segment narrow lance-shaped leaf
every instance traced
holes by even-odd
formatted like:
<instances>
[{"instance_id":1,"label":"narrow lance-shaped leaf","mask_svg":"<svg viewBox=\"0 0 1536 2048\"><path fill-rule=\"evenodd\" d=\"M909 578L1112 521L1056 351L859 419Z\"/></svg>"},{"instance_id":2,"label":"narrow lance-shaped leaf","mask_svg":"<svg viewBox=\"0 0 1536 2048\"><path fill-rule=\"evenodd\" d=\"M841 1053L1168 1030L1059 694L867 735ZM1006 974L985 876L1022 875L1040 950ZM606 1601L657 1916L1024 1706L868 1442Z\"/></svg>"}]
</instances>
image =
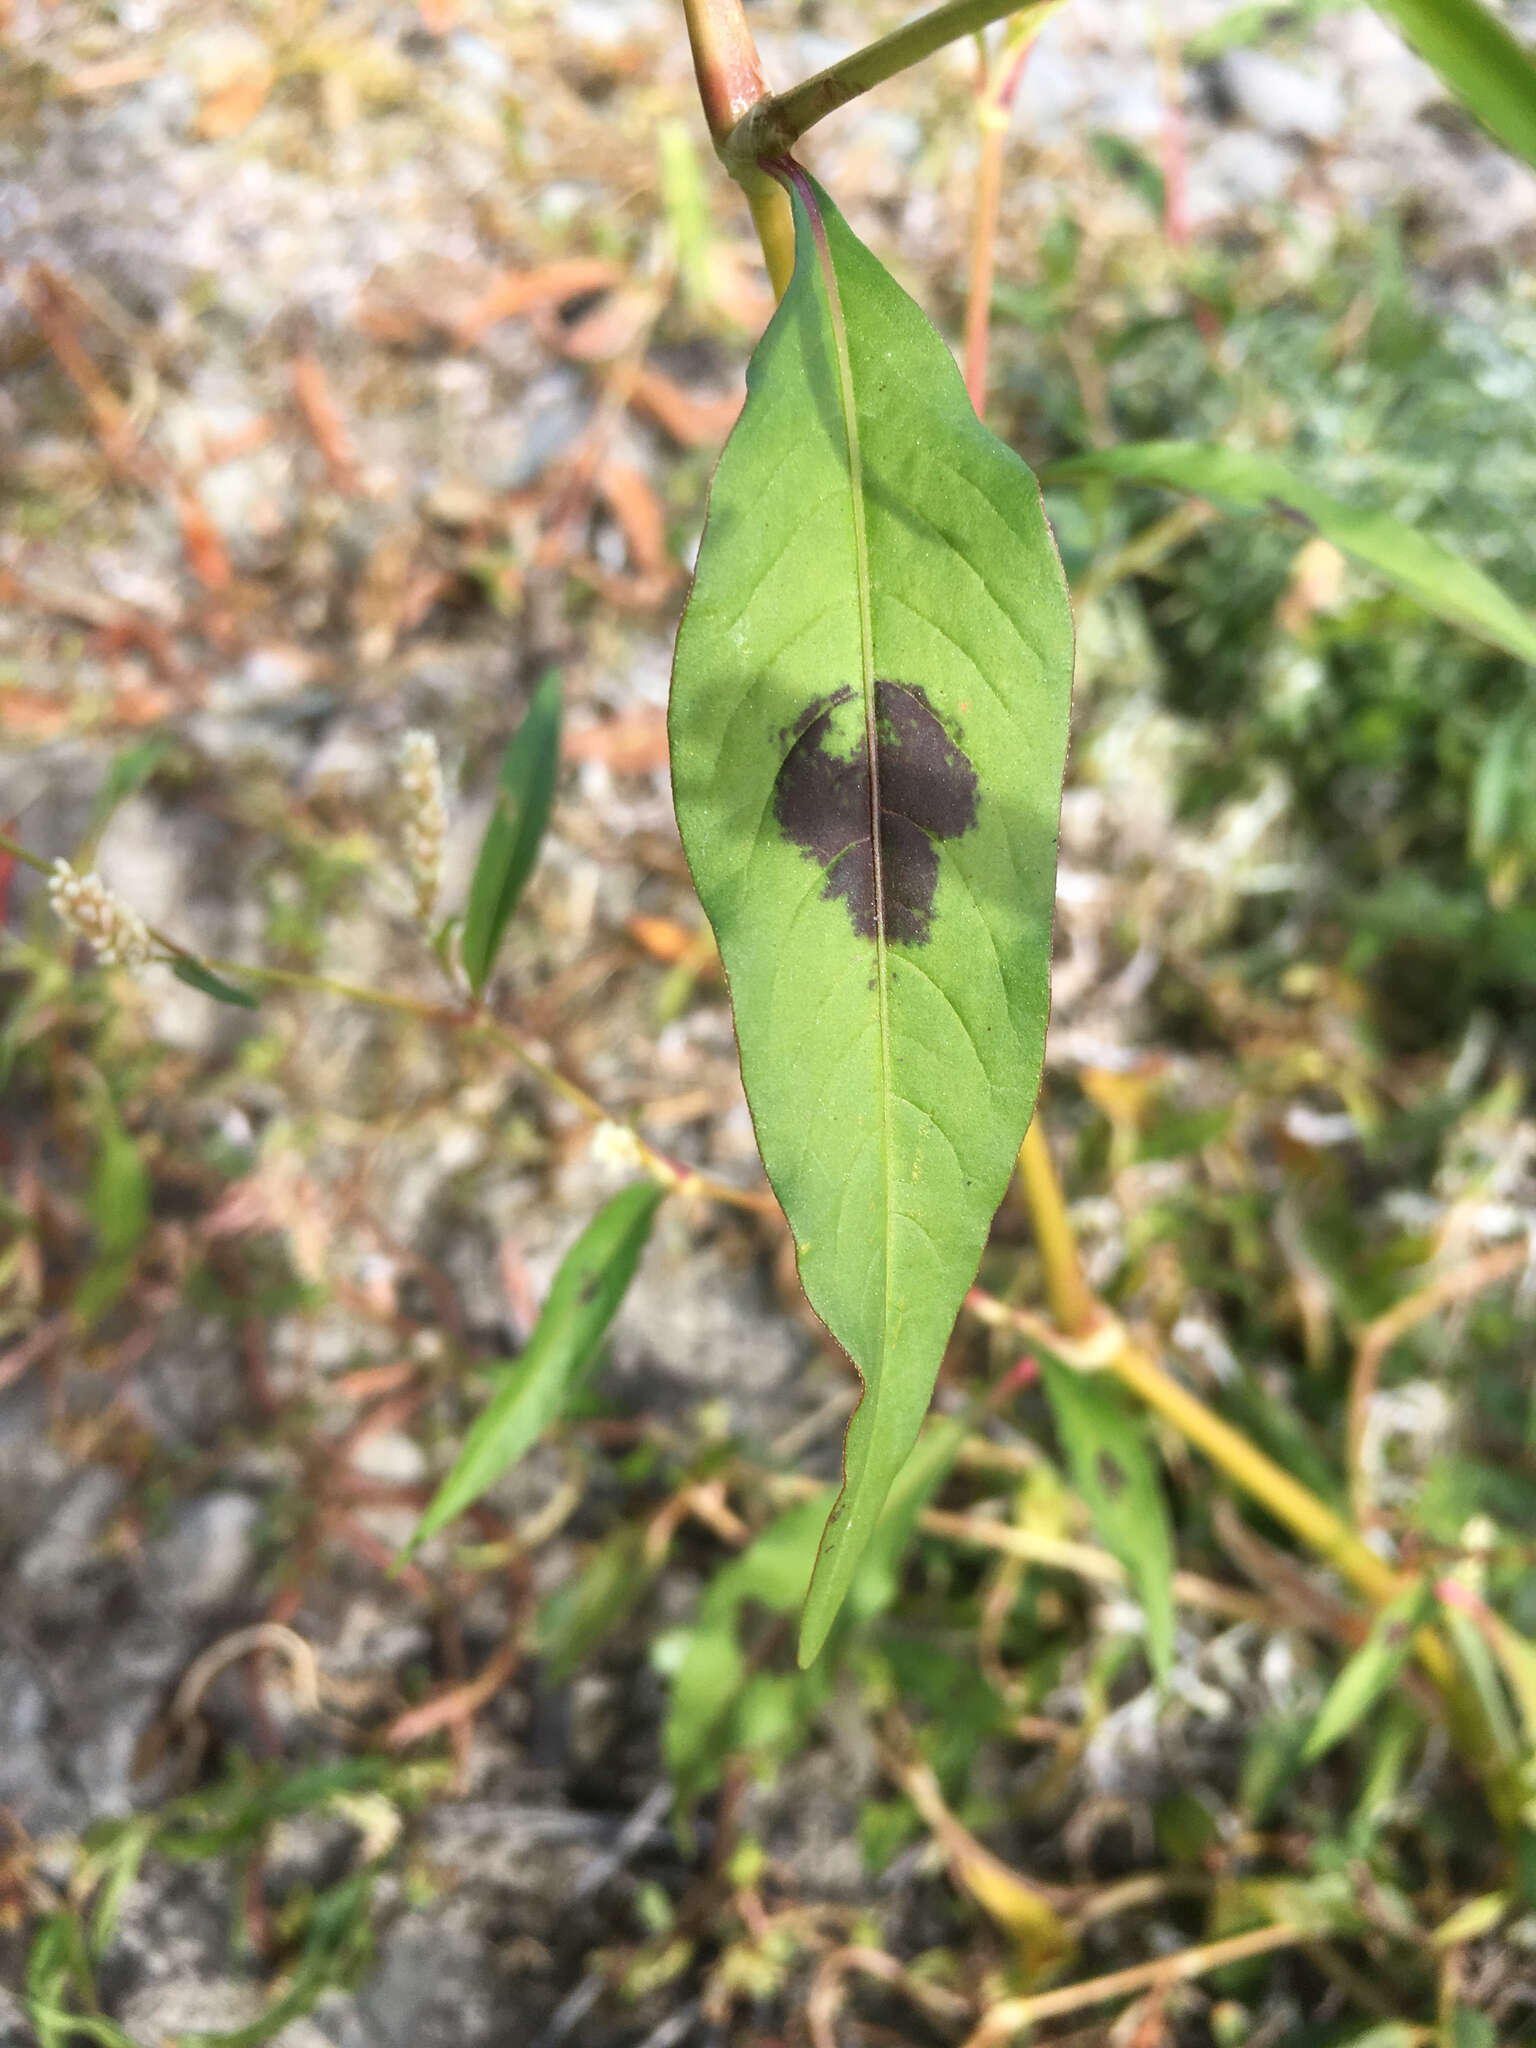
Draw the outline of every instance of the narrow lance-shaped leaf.
<instances>
[{"instance_id":1,"label":"narrow lance-shaped leaf","mask_svg":"<svg viewBox=\"0 0 1536 2048\"><path fill-rule=\"evenodd\" d=\"M1345 1664L1325 1698L1302 1751L1301 1761L1308 1764L1323 1755L1350 1732L1393 1684L1411 1652L1414 1634L1435 1605L1433 1588L1426 1581L1380 1611L1366 1641Z\"/></svg>"},{"instance_id":2,"label":"narrow lance-shaped leaf","mask_svg":"<svg viewBox=\"0 0 1536 2048\"><path fill-rule=\"evenodd\" d=\"M851 1623L863 1623L880 1615L894 1604L900 1589L900 1573L920 1516L954 1465L972 1419L961 1414L930 1422L889 1491L874 1531L849 1588L846 1613Z\"/></svg>"},{"instance_id":3,"label":"narrow lance-shaped leaf","mask_svg":"<svg viewBox=\"0 0 1536 2048\"><path fill-rule=\"evenodd\" d=\"M150 1227L152 1198L150 1177L139 1148L122 1125L110 1103L102 1110L102 1141L87 1207L103 1253L112 1257L129 1254L139 1246Z\"/></svg>"},{"instance_id":4,"label":"narrow lance-shaped leaf","mask_svg":"<svg viewBox=\"0 0 1536 2048\"><path fill-rule=\"evenodd\" d=\"M1432 66L1499 141L1528 162L1536 165L1536 59L1480 0L1374 0L1378 10L1393 19L1420 56Z\"/></svg>"},{"instance_id":5,"label":"narrow lance-shaped leaf","mask_svg":"<svg viewBox=\"0 0 1536 2048\"><path fill-rule=\"evenodd\" d=\"M506 749L500 772L495 809L485 835L474 872L461 936L461 959L472 990L478 995L489 979L501 941L535 862L551 809L558 770L561 717L560 676L552 671L539 682L522 722Z\"/></svg>"},{"instance_id":6,"label":"narrow lance-shaped leaf","mask_svg":"<svg viewBox=\"0 0 1536 2048\"><path fill-rule=\"evenodd\" d=\"M494 1394L468 1433L459 1456L412 1535L408 1548L414 1548L467 1508L520 1459L562 1412L597 1349L632 1279L665 1189L649 1180L626 1188L602 1209L564 1258L522 1357L501 1375Z\"/></svg>"},{"instance_id":7,"label":"narrow lance-shaped leaf","mask_svg":"<svg viewBox=\"0 0 1536 2048\"><path fill-rule=\"evenodd\" d=\"M1165 1679L1172 1667L1174 1638L1173 1574L1174 1556L1167 1506L1140 1418L1132 1415L1115 1385L1045 1357L1042 1361L1042 1378L1076 1487L1089 1509L1103 1543L1128 1571L1144 1612L1150 1661L1159 1679Z\"/></svg>"},{"instance_id":8,"label":"narrow lance-shaped leaf","mask_svg":"<svg viewBox=\"0 0 1536 2048\"><path fill-rule=\"evenodd\" d=\"M947 1341L1036 1099L1046 1023L1056 838L1069 706L1073 635L1064 581L1032 474L977 421L948 348L799 167L783 164L797 223L794 278L750 365L748 403L718 467L693 590L679 635L670 716L674 792L684 846L731 983L743 1075L765 1167L793 1228L803 1286L865 1383L845 1444L844 1481L818 1556L802 1627L802 1659L823 1643L888 1490L917 1436Z\"/></svg>"},{"instance_id":9,"label":"narrow lance-shaped leaf","mask_svg":"<svg viewBox=\"0 0 1536 2048\"><path fill-rule=\"evenodd\" d=\"M110 1100L103 1099L101 1110L101 1146L86 1207L97 1236L97 1252L72 1292L71 1309L83 1327L90 1327L121 1297L131 1277L135 1258L152 1222L152 1190L149 1172L138 1146L124 1129Z\"/></svg>"},{"instance_id":10,"label":"narrow lance-shaped leaf","mask_svg":"<svg viewBox=\"0 0 1536 2048\"><path fill-rule=\"evenodd\" d=\"M173 741L164 733L152 733L143 739L117 753L109 766L101 788L96 798L79 856L83 865L88 853L92 855L106 825L120 804L143 788L173 749Z\"/></svg>"},{"instance_id":11,"label":"narrow lance-shaped leaf","mask_svg":"<svg viewBox=\"0 0 1536 2048\"><path fill-rule=\"evenodd\" d=\"M1475 565L1391 516L1350 506L1313 487L1272 456L1210 444L1165 441L1119 445L1053 464L1042 474L1050 485L1095 475L1155 484L1205 498L1229 510L1278 516L1323 536L1427 610L1523 660L1536 663L1536 621Z\"/></svg>"},{"instance_id":12,"label":"narrow lance-shaped leaf","mask_svg":"<svg viewBox=\"0 0 1536 2048\"><path fill-rule=\"evenodd\" d=\"M254 994L225 980L192 956L180 955L171 962L173 975L185 984L217 1001L230 1006L252 1009L258 1008L258 999Z\"/></svg>"}]
</instances>

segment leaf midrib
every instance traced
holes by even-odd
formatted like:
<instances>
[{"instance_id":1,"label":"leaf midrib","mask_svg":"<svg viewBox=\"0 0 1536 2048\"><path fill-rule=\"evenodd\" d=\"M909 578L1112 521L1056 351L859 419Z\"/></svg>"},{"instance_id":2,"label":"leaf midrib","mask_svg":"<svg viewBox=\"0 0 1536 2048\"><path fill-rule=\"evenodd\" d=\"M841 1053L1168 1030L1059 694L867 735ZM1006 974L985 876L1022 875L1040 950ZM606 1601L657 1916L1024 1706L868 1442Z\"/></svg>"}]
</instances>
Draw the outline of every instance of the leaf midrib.
<instances>
[{"instance_id":1,"label":"leaf midrib","mask_svg":"<svg viewBox=\"0 0 1536 2048\"><path fill-rule=\"evenodd\" d=\"M880 1321L882 1352L891 1316L893 1269L892 1137L891 1118L894 1084L892 1069L885 900L881 835L882 806L872 628L872 599L863 486L862 453L850 350L836 271L814 190L801 172L795 179L813 237L827 299L834 346L839 398L847 448L861 650L861 682L869 772L870 832L875 921L876 974L880 1066L879 1089L881 1126L883 1218L883 1278ZM877 1405L877 1379L866 1378L866 1398Z\"/></svg>"}]
</instances>

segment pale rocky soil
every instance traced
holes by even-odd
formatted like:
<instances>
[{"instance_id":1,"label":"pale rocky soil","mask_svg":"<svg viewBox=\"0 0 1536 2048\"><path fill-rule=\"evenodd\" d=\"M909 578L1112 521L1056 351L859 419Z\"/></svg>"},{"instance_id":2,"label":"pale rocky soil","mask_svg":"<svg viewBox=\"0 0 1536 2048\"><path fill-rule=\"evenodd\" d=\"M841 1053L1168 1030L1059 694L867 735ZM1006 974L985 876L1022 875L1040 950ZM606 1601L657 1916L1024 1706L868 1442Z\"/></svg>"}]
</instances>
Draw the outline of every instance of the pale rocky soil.
<instances>
[{"instance_id":1,"label":"pale rocky soil","mask_svg":"<svg viewBox=\"0 0 1536 2048\"><path fill-rule=\"evenodd\" d=\"M541 484L592 437L661 494L674 561L692 550L709 460L630 412L603 424L605 363L573 359L549 325L510 320L463 349L440 327L501 273L575 251L614 258L646 291L663 268L653 122L696 123L676 10L658 0L459 7L326 10L18 1L0 12L0 471L7 500L0 564L26 594L0 612L0 809L48 856L75 846L109 759L157 714L177 740L179 771L119 810L100 852L103 871L146 915L211 953L258 955L294 879L271 840L349 829L360 867L325 924L325 965L340 976L432 989L387 863L392 746L409 723L433 727L464 784L450 867L461 884L485 817L496 754L544 662L560 659L577 734L629 719L655 738L681 575L654 600L613 508L583 511L573 550L619 599L577 610L535 575L507 618L472 595L508 507L515 551L538 537ZM198 1651L267 1610L300 1449L262 1438L228 1322L172 1305L125 1367L65 1351L0 1398L0 1796L62 1874L70 1838L175 1786L175 1761L143 1774L140 1744ZM636 1631L571 1687L524 1670L479 1720L466 1797L431 1809L422 1853L446 1878L431 1901L385 1896L383 1949L371 1981L283 2032L285 2048L723 2040L695 2006L638 2023L595 1999L589 1967L633 1871L675 1871L654 1743L660 1688ZM248 1024L159 976L132 1000L188 1078L181 1131L214 1133L258 1170L274 1215L309 1222L313 1265L430 1323L411 1278L422 1259L448 1276L468 1333L491 1355L517 1328L497 1248L516 1244L534 1298L606 1185L578 1130L503 1071L462 1078L425 1039L398 1056L365 1015L321 1000L276 1003L281 1058L242 1076L230 1058ZM1325 246L1338 209L1416 209L1442 292L1474 288L1512 248L1536 253L1536 180L1485 144L1384 24L1365 10L1328 15L1303 38L1186 71L1192 221L1211 234L1289 209L1299 245ZM567 988L541 1028L617 1109L662 1100L655 1137L723 1175L752 1180L752 1144L719 995L658 1032L651 1021L659 980L623 936L635 909L694 923L655 747L634 773L591 751L571 767L508 983ZM764 1449L798 1426L811 1467L834 1458L845 1381L777 1287L767 1238L697 1209L670 1213L617 1327L613 1370L624 1412L697 1413ZM806 153L860 228L946 321L958 308L972 149L958 57L831 121ZM1143 975L1113 939L1126 873L1178 845L1153 752L1128 732L1068 794L1054 1059L1134 1038ZM1082 174L1087 130L1154 144L1162 109L1141 7L1076 0L1043 39L1018 107L1002 253L1024 268L1057 179ZM151 1867L133 1889L103 1988L114 2016L140 2042L249 2020L262 1994L228 1959L229 1899L208 1869ZM231 565L224 588L198 583L168 491L109 470L24 301L37 264L57 277L145 446L195 484ZM439 1654L436 1619L404 1589L341 1552L308 1582L294 1620L334 1678L392 1689ZM762 1796L762 1830L812 1895L855 1898L867 1884L848 1824L869 1761L849 1752ZM670 321L651 357L701 400L736 390L760 301L733 197L710 175L711 215L738 272L734 317ZM326 1397L336 1374L395 1356L386 1319L339 1304L273 1327L267 1367L278 1396L308 1387L322 1434L356 1414ZM893 8L754 8L772 78L813 69ZM301 352L321 362L350 446L352 475L329 473L294 404L291 364ZM359 1470L384 1484L416 1484L449 1447L404 1424L359 1447ZM112 1438L131 1425L186 1482L149 1517L137 1511ZM226 1677L208 1701L217 1741L257 1741L247 1693ZM514 1513L548 1500L561 1468L541 1452L497 1502ZM506 1602L490 1594L461 1623L473 1669L505 1630ZM346 1849L319 1828L294 1830L294 1866L329 1872ZM1166 0L1168 29L1181 40L1224 15L1222 0ZM665 1582L663 1616L689 1612L707 1550ZM1147 1731L1129 1728L1104 1782L1134 1780ZM29 2039L19 2006L0 1990L0 2041ZM411 1517L374 1507L360 1517L386 1543ZM916 1875L910 1917L934 1918L933 1878ZM1216 885L1190 849L1185 903ZM1229 1671L1238 1691L1284 1678Z\"/></svg>"}]
</instances>

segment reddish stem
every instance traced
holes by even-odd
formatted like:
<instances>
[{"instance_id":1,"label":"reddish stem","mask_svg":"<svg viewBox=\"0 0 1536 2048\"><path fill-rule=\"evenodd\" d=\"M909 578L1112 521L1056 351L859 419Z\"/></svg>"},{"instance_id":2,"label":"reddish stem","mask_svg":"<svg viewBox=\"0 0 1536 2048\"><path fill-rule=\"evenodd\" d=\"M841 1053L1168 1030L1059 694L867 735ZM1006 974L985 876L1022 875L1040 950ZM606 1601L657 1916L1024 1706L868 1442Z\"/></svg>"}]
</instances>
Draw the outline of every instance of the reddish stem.
<instances>
[{"instance_id":1,"label":"reddish stem","mask_svg":"<svg viewBox=\"0 0 1536 2048\"><path fill-rule=\"evenodd\" d=\"M989 93L984 72L978 95L982 135L964 343L964 377L977 417L984 417L988 376L991 301L1005 149L1009 119L1034 43L1033 37L1011 57L997 87Z\"/></svg>"}]
</instances>

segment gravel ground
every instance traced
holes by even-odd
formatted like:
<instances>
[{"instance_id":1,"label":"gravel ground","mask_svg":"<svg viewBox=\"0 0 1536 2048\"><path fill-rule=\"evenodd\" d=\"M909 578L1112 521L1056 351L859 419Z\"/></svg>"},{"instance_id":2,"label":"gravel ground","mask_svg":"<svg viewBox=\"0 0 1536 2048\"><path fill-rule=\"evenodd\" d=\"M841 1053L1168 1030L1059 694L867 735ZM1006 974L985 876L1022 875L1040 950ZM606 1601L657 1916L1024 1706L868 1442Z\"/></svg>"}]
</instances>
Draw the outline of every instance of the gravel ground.
<instances>
[{"instance_id":1,"label":"gravel ground","mask_svg":"<svg viewBox=\"0 0 1536 2048\"><path fill-rule=\"evenodd\" d=\"M635 912L694 926L658 742L671 636L711 455L614 397L623 366L644 358L703 409L734 394L763 296L729 191L708 186L722 304L655 325L665 267L654 124L696 125L675 11L659 1L322 9L16 2L0 12L0 452L8 512L0 536L0 807L48 857L76 846L113 757L151 728L171 735L176 767L115 812L99 865L145 915L212 954L258 954L302 915L321 920L327 972L431 992L390 863L393 746L409 724L436 730L462 787L448 864L462 879L485 821L498 750L546 662L562 663L576 746L508 985L556 990L533 1020L610 1104L650 1103L657 1142L747 1185L754 1159L721 999L653 1029L660 974L625 938ZM179 1128L239 1153L256 1228L287 1222L302 1273L344 1282L325 1308L274 1318L258 1376L230 1321L169 1297L126 1357L68 1337L0 1399L0 1797L62 1879L74 1837L193 1783L198 1763L170 1706L199 1653L269 1614L317 1455L352 1461L354 1548L326 1553L284 1616L318 1655L334 1724L406 1701L413 1671L479 1667L507 1631L516 1589L490 1590L454 1622L376 1566L412 1520L398 1499L449 1455L413 1417L349 1437L357 1415L334 1383L434 1338L419 1290L445 1281L467 1337L494 1356L611 1179L580 1131L493 1067L465 1079L425 1040L403 1049L364 1013L319 999L279 1008L275 1054L231 1079L245 1022L163 977L145 978L136 1018L189 1078ZM589 2020L616 1895L677 1865L654 1749L660 1687L637 1631L571 1686L521 1670L480 1717L460 1796L422 1822L432 1895L382 1880L382 1949L367 1981L282 2030L284 2048L727 2039L695 2009L635 2027ZM1298 246L1323 247L1339 213L1412 212L1444 294L1476 291L1496 255L1536 254L1536 179L1485 144L1376 15L1350 10L1186 69L1192 225L1222 235L1284 212ZM615 1332L613 1381L622 1413L714 1414L713 1428L766 1448L795 1431L811 1469L831 1468L848 1384L793 1304L772 1232L683 1207L669 1213ZM1143 974L1115 942L1130 868L1171 852L1190 918L1216 916L1210 852L1174 827L1151 733L1097 734L1095 778L1068 791L1053 1060L1135 1042ZM956 311L973 155L959 54L828 123L807 153L858 225L946 320ZM1042 38L1017 111L1002 252L1020 262L1095 130L1154 147L1164 113L1142 9L1076 0ZM153 1863L129 1887L102 1995L135 2041L245 2025L267 1995L232 1959L221 1868ZM876 1770L852 1731L757 1801L758 1825L810 1897L856 1903L868 1888L848 1817ZM498 278L576 253L615 267L600 307L501 321L468 345L463 324ZM211 1680L200 1741L258 1750L298 1728L302 1710L269 1665L269 1683ZM754 8L772 78L823 64L885 7ZM315 848L314 824L349 834L350 869L318 910L268 844ZM559 1455L541 1450L496 1497L508 1514L538 1512L562 1484ZM346 1859L332 1823L298 1821L283 1856L318 1876ZM1226 15L1222 0L1166 0L1167 32L1182 44ZM148 1511L124 1471L124 1439L178 1484ZM1141 1735L1127 1722L1099 1759L1106 1797L1124 1784ZM310 1438L263 1433L262 1400L303 1396ZM702 1566L684 1553L658 1596L675 1620L690 1612ZM108 394L60 374L66 335L82 336ZM540 1567L558 1579L585 1529L579 1517ZM600 479L561 516L558 496L585 461ZM0 1978L19 1986L22 1949L0 1934ZM0 2042L32 2037L0 1991ZM909 1911L932 1914L932 1876L917 1875Z\"/></svg>"}]
</instances>

